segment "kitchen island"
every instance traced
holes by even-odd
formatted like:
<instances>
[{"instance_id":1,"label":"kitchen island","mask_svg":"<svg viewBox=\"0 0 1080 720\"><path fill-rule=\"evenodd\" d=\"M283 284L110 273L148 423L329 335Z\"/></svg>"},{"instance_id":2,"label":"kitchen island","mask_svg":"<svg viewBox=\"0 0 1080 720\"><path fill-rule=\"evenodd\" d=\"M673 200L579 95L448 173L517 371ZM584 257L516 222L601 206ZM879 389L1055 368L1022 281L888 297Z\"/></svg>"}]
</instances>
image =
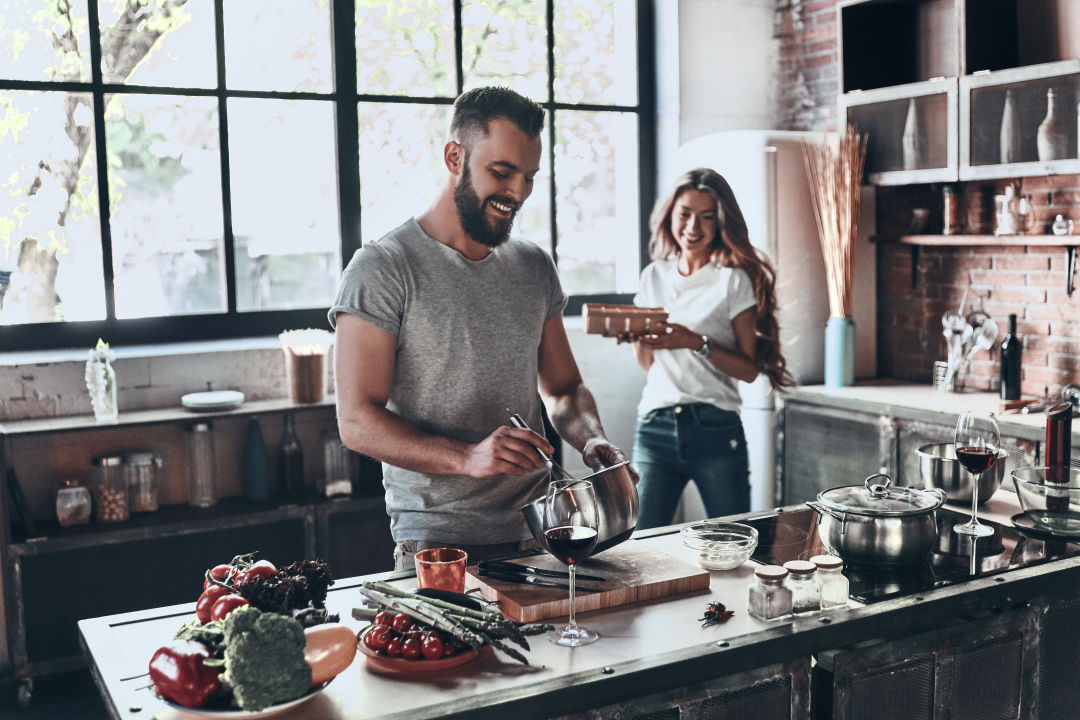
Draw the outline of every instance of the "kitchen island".
<instances>
[{"instance_id":1,"label":"kitchen island","mask_svg":"<svg viewBox=\"0 0 1080 720\"><path fill-rule=\"evenodd\" d=\"M1049 666L1075 667L1080 657L1074 638L1080 619L1080 545L1058 542L1055 555L1050 544L1005 541L1004 558L1025 551L1057 556L947 585L867 603L851 601L847 609L766 623L747 616L746 599L756 565L752 560L731 571L712 571L708 590L581 614L578 621L602 633L599 643L570 650L533 637L528 667L497 653L460 667L427 676L382 675L369 670L363 654L318 696L276 717L339 720L369 718L602 717L643 718L677 717L675 706L704 718L919 717L1075 717L1080 705L1080 691L1070 673L1052 674ZM193 612L193 603L81 621L79 625L84 651L107 706L116 719L200 717L164 707L145 687L147 660ZM351 619L351 609L362 602L356 588L365 578L340 579L330 591L327 606L358 630L366 624ZM676 526L643 532L631 539L685 561ZM736 613L727 623L702 628L699 623L707 602L722 602ZM805 507L793 506L750 516L750 520L798 517L805 524ZM1006 500L987 503L986 518L1006 523L1015 508ZM409 589L416 581L408 572L372 575Z\"/></svg>"}]
</instances>

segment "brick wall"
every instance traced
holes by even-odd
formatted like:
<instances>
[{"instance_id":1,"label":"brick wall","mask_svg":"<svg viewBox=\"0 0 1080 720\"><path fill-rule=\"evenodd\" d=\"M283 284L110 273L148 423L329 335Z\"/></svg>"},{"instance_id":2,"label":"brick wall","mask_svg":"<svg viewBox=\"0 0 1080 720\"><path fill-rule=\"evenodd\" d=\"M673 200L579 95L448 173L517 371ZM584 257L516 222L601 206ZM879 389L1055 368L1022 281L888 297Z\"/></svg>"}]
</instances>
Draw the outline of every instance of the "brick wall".
<instances>
[{"instance_id":1,"label":"brick wall","mask_svg":"<svg viewBox=\"0 0 1080 720\"><path fill-rule=\"evenodd\" d=\"M968 293L965 314L980 306L996 320L1002 337L1006 333L1008 313L1018 314L1018 332L1024 344L1021 392L1031 396L1059 395L1063 384L1080 383L1080 290L1066 296L1066 249L1043 246L994 246L992 242L982 247L919 248L914 268L911 247L880 243L877 250L878 364L879 376L930 383L933 362L947 358L940 317L945 310L958 308L965 289ZM836 107L839 88L835 0L778 0L775 29L781 43L777 72L779 106L783 130L835 130L838 126ZM1033 210L1028 235L1050 234L1049 224L1058 213L1074 219L1080 237L1080 175L1062 175L961 184L967 233L993 234L993 197L1011 183L1030 199ZM929 233L941 232L941 187L935 184L897 188L880 188L877 197L878 235L909 233L911 208L924 207L930 209ZM1000 356L996 347L991 352L977 351L973 356L965 387L986 390L997 390Z\"/></svg>"}]
</instances>

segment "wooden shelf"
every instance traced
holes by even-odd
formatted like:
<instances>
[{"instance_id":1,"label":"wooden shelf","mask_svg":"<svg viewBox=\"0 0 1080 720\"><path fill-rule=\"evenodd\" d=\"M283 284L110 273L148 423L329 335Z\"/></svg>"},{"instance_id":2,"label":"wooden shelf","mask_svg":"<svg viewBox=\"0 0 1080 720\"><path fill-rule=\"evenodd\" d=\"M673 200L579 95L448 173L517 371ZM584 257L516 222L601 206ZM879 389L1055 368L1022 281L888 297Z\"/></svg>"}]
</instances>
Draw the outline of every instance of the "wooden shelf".
<instances>
[{"instance_id":1,"label":"wooden shelf","mask_svg":"<svg viewBox=\"0 0 1080 720\"><path fill-rule=\"evenodd\" d=\"M336 398L328 394L321 403L297 404L286 398L252 401L247 401L234 408L211 411L192 411L181 406L121 412L115 422L97 422L92 414L74 416L41 418L0 422L0 435L17 435L94 429L95 430L182 421L209 420L223 417L252 415L290 410L300 411L335 407Z\"/></svg>"},{"instance_id":2,"label":"wooden shelf","mask_svg":"<svg viewBox=\"0 0 1080 720\"><path fill-rule=\"evenodd\" d=\"M983 235L903 235L901 236L874 236L871 241L878 244L895 244L944 247L957 246L1015 246L1068 247L1080 244L1080 236L1076 235L1057 236L1053 235L1021 235L1005 236Z\"/></svg>"}]
</instances>

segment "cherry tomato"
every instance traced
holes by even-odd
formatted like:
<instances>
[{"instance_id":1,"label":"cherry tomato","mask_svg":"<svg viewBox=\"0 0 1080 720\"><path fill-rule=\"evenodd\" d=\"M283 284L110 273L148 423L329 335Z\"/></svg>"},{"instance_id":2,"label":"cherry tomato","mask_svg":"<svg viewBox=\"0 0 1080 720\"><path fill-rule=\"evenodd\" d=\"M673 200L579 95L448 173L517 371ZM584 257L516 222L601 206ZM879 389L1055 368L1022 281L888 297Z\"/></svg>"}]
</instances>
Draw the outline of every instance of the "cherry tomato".
<instances>
[{"instance_id":1,"label":"cherry tomato","mask_svg":"<svg viewBox=\"0 0 1080 720\"><path fill-rule=\"evenodd\" d=\"M204 590L197 602L196 609L196 614L198 619L201 624L205 624L211 620L211 613L214 603L223 596L229 594L229 589L221 586L213 585Z\"/></svg>"},{"instance_id":2,"label":"cherry tomato","mask_svg":"<svg viewBox=\"0 0 1080 720\"><path fill-rule=\"evenodd\" d=\"M209 575L220 582L228 583L235 573L235 569L231 565L225 564L220 564L209 570ZM204 578L204 590L212 585L209 579Z\"/></svg>"},{"instance_id":3,"label":"cherry tomato","mask_svg":"<svg viewBox=\"0 0 1080 720\"><path fill-rule=\"evenodd\" d=\"M391 641L392 637L391 629L387 626L379 625L371 628L364 636L365 645L371 649L377 651L385 650Z\"/></svg>"},{"instance_id":4,"label":"cherry tomato","mask_svg":"<svg viewBox=\"0 0 1080 720\"><path fill-rule=\"evenodd\" d=\"M372 621L372 625L392 626L393 614L384 610L377 613Z\"/></svg>"},{"instance_id":5,"label":"cherry tomato","mask_svg":"<svg viewBox=\"0 0 1080 720\"><path fill-rule=\"evenodd\" d=\"M236 585L240 585L243 581L254 578L265 578L276 574L278 571L274 564L266 560L261 560L254 563L252 566L238 574L234 581Z\"/></svg>"},{"instance_id":6,"label":"cherry tomato","mask_svg":"<svg viewBox=\"0 0 1080 720\"><path fill-rule=\"evenodd\" d=\"M235 594L227 594L218 598L212 605L210 616L211 620L222 620L233 610L239 607L249 605L249 601L241 595Z\"/></svg>"},{"instance_id":7,"label":"cherry tomato","mask_svg":"<svg viewBox=\"0 0 1080 720\"><path fill-rule=\"evenodd\" d=\"M408 637L402 642L401 649L401 656L406 659L416 659L420 657L422 653L422 645L421 641L413 637Z\"/></svg>"},{"instance_id":8,"label":"cherry tomato","mask_svg":"<svg viewBox=\"0 0 1080 720\"><path fill-rule=\"evenodd\" d=\"M387 656L392 657L400 657L401 655L402 639L398 636L394 636L385 649Z\"/></svg>"},{"instance_id":9,"label":"cherry tomato","mask_svg":"<svg viewBox=\"0 0 1080 720\"><path fill-rule=\"evenodd\" d=\"M444 653L445 647L444 643L440 637L435 633L429 633L422 642L422 653L425 658L431 660L437 659L442 657Z\"/></svg>"},{"instance_id":10,"label":"cherry tomato","mask_svg":"<svg viewBox=\"0 0 1080 720\"><path fill-rule=\"evenodd\" d=\"M408 633L413 628L414 624L412 618L407 614L403 613L399 613L393 616L392 623L393 629L400 633Z\"/></svg>"}]
</instances>

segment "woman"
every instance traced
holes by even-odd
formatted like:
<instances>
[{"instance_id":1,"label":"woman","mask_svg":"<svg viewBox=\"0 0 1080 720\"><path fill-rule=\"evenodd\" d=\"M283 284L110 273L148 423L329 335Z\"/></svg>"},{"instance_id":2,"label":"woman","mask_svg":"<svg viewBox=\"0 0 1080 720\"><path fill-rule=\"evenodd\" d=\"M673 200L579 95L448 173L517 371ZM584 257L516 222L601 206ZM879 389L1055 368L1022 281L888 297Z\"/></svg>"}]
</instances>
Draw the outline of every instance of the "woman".
<instances>
[{"instance_id":1,"label":"woman","mask_svg":"<svg viewBox=\"0 0 1080 720\"><path fill-rule=\"evenodd\" d=\"M669 321L655 333L631 338L638 363L648 372L639 408L633 456L641 478L637 487L640 499L638 529L669 524L688 480L695 480L709 518L749 511L749 463L739 411L741 400L736 381L752 382L761 371L775 389L795 385L779 347L774 270L750 243L746 223L729 184L714 170L699 167L682 175L670 195L656 204L651 219L650 255L654 261L643 271L635 305L667 309Z\"/></svg>"}]
</instances>

